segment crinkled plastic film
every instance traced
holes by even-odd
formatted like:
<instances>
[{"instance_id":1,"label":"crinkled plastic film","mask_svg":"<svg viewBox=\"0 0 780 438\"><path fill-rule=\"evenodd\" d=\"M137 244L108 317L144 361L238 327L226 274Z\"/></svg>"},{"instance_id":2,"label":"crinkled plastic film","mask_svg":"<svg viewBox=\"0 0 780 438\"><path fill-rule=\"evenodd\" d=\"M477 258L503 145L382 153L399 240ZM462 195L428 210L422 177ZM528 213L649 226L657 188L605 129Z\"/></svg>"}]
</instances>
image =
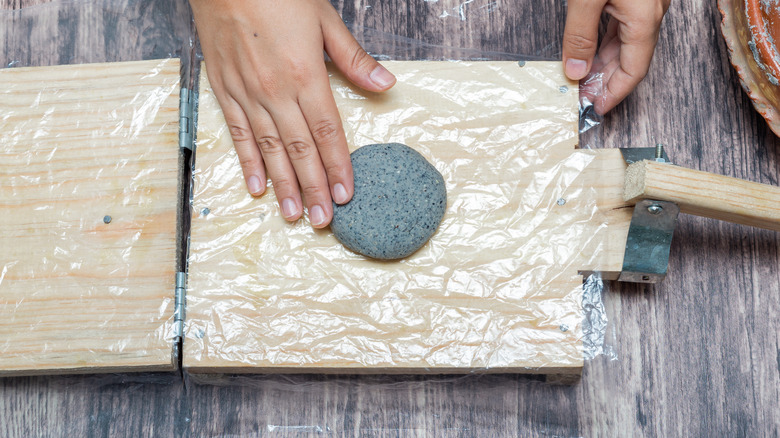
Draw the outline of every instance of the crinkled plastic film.
<instances>
[{"instance_id":1,"label":"crinkled plastic film","mask_svg":"<svg viewBox=\"0 0 780 438\"><path fill-rule=\"evenodd\" d=\"M447 185L448 205L443 222L429 243L414 255L397 262L372 261L342 247L328 230L314 231L305 219L289 225L281 216L271 189L260 200L247 194L229 134L205 75L201 77L188 284L188 313L183 366L190 371L398 373L508 372L578 373L584 358L582 271L594 265L605 236L606 222L597 205L590 166L597 157L592 151L578 150L578 103L576 86L564 78L559 62L385 62L399 79L393 90L381 96L361 92L334 73L331 81L350 147L398 141L415 148L441 172Z\"/></svg>"},{"instance_id":2,"label":"crinkled plastic film","mask_svg":"<svg viewBox=\"0 0 780 438\"><path fill-rule=\"evenodd\" d=\"M78 373L177 369L178 365L177 340L174 321L174 296L180 229L176 222L180 206L179 96L182 72L179 56L190 43L187 16L179 29L159 10L144 7L143 2L81 1L59 2L18 11L0 11L0 28L4 29L0 91L0 211L3 229L0 240L0 375ZM106 38L90 19L97 11L116 27L117 39ZM152 45L144 35L161 28ZM52 17L59 17L59 33L49 25ZM95 46L78 45L87 40Z\"/></svg>"}]
</instances>

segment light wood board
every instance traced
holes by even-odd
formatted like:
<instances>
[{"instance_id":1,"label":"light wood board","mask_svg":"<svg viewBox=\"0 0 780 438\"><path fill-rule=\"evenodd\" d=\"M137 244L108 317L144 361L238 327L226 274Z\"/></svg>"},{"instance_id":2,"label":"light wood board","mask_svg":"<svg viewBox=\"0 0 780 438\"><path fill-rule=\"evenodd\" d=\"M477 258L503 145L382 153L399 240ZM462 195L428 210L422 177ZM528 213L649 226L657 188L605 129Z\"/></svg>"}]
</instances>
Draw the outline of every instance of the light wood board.
<instances>
[{"instance_id":1,"label":"light wood board","mask_svg":"<svg viewBox=\"0 0 780 438\"><path fill-rule=\"evenodd\" d=\"M314 232L305 219L291 225L282 220L271 188L259 199L247 193L225 121L204 73L201 78L187 300L187 318L183 363L190 372L420 372L433 373L481 371L493 372L578 373L583 365L582 271L602 271L614 276L620 270L630 210L622 199L623 162L618 151L577 150L577 86L566 79L558 62L530 62L521 67L515 62L389 62L384 64L399 77L397 85L385 95L373 95L348 86L341 76L332 72L333 87L351 150L364 144L398 141L417 149L443 173L448 191L448 209L441 227L427 245L406 260L395 262L375 262L343 249L328 230Z\"/></svg>"},{"instance_id":2,"label":"light wood board","mask_svg":"<svg viewBox=\"0 0 780 438\"><path fill-rule=\"evenodd\" d=\"M178 162L178 121L179 63L177 59L135 62L0 70L0 319L0 375L173 369L173 330Z\"/></svg>"}]
</instances>

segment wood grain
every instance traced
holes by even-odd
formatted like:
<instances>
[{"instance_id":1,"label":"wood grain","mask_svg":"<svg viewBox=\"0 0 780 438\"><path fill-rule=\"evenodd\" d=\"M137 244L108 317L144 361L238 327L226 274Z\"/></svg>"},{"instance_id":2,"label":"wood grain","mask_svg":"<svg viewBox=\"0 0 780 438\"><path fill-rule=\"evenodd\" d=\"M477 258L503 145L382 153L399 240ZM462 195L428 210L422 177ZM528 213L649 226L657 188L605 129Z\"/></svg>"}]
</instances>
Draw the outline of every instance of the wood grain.
<instances>
[{"instance_id":1,"label":"wood grain","mask_svg":"<svg viewBox=\"0 0 780 438\"><path fill-rule=\"evenodd\" d=\"M174 369L172 328L178 164L178 114L179 60L163 60L126 63L8 69L0 71L0 195L0 238L2 274L0 288L1 346L0 374L27 374L65 372L104 372L134 369Z\"/></svg>"},{"instance_id":2,"label":"wood grain","mask_svg":"<svg viewBox=\"0 0 780 438\"><path fill-rule=\"evenodd\" d=\"M780 231L780 188L773 186L680 167L675 165L659 163L645 160L630 165L626 171L624 198L627 202L634 203L641 199L648 199L675 202L680 208L680 212L769 230Z\"/></svg>"},{"instance_id":3,"label":"wood grain","mask_svg":"<svg viewBox=\"0 0 780 438\"><path fill-rule=\"evenodd\" d=\"M604 296L610 329L605 344L615 356L602 356L586 363L580 384L573 386L549 386L532 377L498 376L447 378L397 376L391 377L276 376L225 380L221 386L156 383L121 378L111 383L90 377L8 378L0 380L0 434L7 436L172 436L266 435L463 436L778 436L780 412L780 285L778 233L689 216L681 216L673 243L669 274L664 282L655 286L608 283ZM674 2L665 18L650 73L634 93L603 119L602 125L580 136L584 148L666 145L674 162L681 166L778 186L780 143L753 108L731 66L719 29L721 17L714 2ZM543 56L548 59L560 58L566 3L558 1L460 1L361 0L333 2L356 35L375 54L390 54L392 59L442 59L444 52L472 59L489 50L488 59ZM57 20L58 11L71 1L34 9L49 18L45 27L20 19L0 28L0 41L4 32L15 36L14 44L28 44L42 61L53 65L74 44L73 31L86 26L86 21ZM170 19L175 10L187 9L185 0L165 1L172 6L167 13L146 15L140 21L161 20L190 23L184 13ZM53 44L37 46L34 35L52 33ZM8 40L0 46L6 65L20 56L8 57ZM149 48L156 43L141 33L135 43ZM103 27L99 37L111 41L120 38ZM463 2L465 20L450 13ZM94 10L93 24L105 19Z\"/></svg>"}]
</instances>

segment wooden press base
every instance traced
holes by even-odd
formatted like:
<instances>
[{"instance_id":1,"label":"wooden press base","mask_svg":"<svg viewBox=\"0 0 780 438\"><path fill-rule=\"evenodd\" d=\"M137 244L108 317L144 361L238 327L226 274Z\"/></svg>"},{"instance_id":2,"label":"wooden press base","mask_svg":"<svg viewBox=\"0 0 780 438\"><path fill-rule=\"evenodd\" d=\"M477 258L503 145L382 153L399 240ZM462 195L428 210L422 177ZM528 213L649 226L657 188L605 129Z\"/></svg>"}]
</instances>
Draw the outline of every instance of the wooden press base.
<instances>
[{"instance_id":1,"label":"wooden press base","mask_svg":"<svg viewBox=\"0 0 780 438\"><path fill-rule=\"evenodd\" d=\"M155 370L174 370L173 313L174 307L178 149L179 60L173 59L123 63L8 69L0 70L0 322L0 375ZM111 223L103 223L108 214Z\"/></svg>"},{"instance_id":2,"label":"wooden press base","mask_svg":"<svg viewBox=\"0 0 780 438\"><path fill-rule=\"evenodd\" d=\"M247 193L228 130L205 73L201 78L187 300L187 323L182 364L189 372L247 372L432 373L472 372L579 373L583 365L582 273L599 272L612 279L620 271L631 209L622 200L624 164L618 151L577 150L578 86L565 78L558 62L470 62L389 62L384 64L399 77L392 91L379 96L350 87L339 74L332 74L332 84L351 149L364 144L399 141L416 148L444 173L448 191L448 211L439 230L425 247L403 262L371 262L342 248L328 230L313 231L305 219L289 225L281 218L272 189L258 199ZM511 275L501 270L511 265ZM476 194L475 186L487 188Z\"/></svg>"}]
</instances>

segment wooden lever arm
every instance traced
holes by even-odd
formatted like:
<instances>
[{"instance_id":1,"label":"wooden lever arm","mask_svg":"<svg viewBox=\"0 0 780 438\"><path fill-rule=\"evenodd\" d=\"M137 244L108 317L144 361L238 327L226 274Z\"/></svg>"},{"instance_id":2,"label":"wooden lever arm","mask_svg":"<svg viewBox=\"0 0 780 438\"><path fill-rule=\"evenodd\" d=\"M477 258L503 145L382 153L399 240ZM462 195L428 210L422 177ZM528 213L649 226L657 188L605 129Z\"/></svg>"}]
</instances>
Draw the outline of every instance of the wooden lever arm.
<instances>
[{"instance_id":1,"label":"wooden lever arm","mask_svg":"<svg viewBox=\"0 0 780 438\"><path fill-rule=\"evenodd\" d=\"M767 185L685 168L674 165L645 160L631 164L626 171L624 199L631 204L643 199L649 199L675 202L680 208L680 212L751 226L780 231L780 187Z\"/></svg>"}]
</instances>

